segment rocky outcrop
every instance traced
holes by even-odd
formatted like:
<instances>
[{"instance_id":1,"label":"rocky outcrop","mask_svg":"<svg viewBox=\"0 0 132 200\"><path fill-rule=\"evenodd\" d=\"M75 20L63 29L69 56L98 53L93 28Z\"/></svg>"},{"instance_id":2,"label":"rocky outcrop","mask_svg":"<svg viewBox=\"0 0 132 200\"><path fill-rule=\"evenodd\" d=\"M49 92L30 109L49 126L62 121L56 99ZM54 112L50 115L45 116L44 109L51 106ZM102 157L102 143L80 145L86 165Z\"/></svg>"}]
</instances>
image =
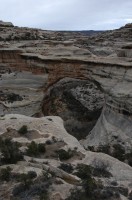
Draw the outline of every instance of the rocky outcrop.
<instances>
[{"instance_id":1,"label":"rocky outcrop","mask_svg":"<svg viewBox=\"0 0 132 200\"><path fill-rule=\"evenodd\" d=\"M0 27L14 27L14 25L10 22L5 22L1 20L0 21Z\"/></svg>"}]
</instances>

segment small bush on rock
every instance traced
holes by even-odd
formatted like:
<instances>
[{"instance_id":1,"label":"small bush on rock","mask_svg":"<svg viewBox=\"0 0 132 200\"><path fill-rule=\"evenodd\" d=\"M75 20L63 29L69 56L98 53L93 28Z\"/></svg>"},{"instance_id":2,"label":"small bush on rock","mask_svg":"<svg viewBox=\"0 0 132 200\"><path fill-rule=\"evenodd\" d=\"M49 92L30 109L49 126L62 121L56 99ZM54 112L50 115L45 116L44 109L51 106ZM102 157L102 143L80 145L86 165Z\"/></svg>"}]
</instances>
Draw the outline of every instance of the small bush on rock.
<instances>
[{"instance_id":1,"label":"small bush on rock","mask_svg":"<svg viewBox=\"0 0 132 200\"><path fill-rule=\"evenodd\" d=\"M91 167L90 166L83 164L79 164L76 169L77 169L77 172L75 173L78 177L82 179L86 179L90 177L91 177L91 172L92 174Z\"/></svg>"},{"instance_id":2,"label":"small bush on rock","mask_svg":"<svg viewBox=\"0 0 132 200\"><path fill-rule=\"evenodd\" d=\"M27 154L27 155L32 156L37 156L42 153L45 153L46 151L45 145L43 144L38 144L33 141L28 145Z\"/></svg>"},{"instance_id":3,"label":"small bush on rock","mask_svg":"<svg viewBox=\"0 0 132 200\"><path fill-rule=\"evenodd\" d=\"M69 163L63 163L58 167L68 173L72 173L73 171L73 166Z\"/></svg>"},{"instance_id":4,"label":"small bush on rock","mask_svg":"<svg viewBox=\"0 0 132 200\"><path fill-rule=\"evenodd\" d=\"M23 189L26 188L24 189L29 189L31 184L32 184L32 180L37 177L37 173L34 171L30 171L26 174L22 173L24 174L19 174L17 178L19 182L20 181L21 182L21 186L20 186L17 188L22 187Z\"/></svg>"},{"instance_id":5,"label":"small bush on rock","mask_svg":"<svg viewBox=\"0 0 132 200\"><path fill-rule=\"evenodd\" d=\"M100 160L97 160L95 159L92 164L93 165L92 172L93 175L99 177L107 177L108 178L112 176L112 174L108 171L110 170L110 166L109 162L104 161Z\"/></svg>"},{"instance_id":6,"label":"small bush on rock","mask_svg":"<svg viewBox=\"0 0 132 200\"><path fill-rule=\"evenodd\" d=\"M114 150L112 154L112 156L120 160L120 161L124 161L125 159L125 151L124 147L119 144L114 144L116 145L113 145Z\"/></svg>"},{"instance_id":7,"label":"small bush on rock","mask_svg":"<svg viewBox=\"0 0 132 200\"><path fill-rule=\"evenodd\" d=\"M58 155L60 160L66 160L70 159L73 155L73 151L70 149L68 149L68 151L63 150L65 149L61 149L57 151Z\"/></svg>"},{"instance_id":8,"label":"small bush on rock","mask_svg":"<svg viewBox=\"0 0 132 200\"><path fill-rule=\"evenodd\" d=\"M0 174L0 180L5 181L9 181L11 177L11 169L12 168L9 167L1 169Z\"/></svg>"},{"instance_id":9,"label":"small bush on rock","mask_svg":"<svg viewBox=\"0 0 132 200\"><path fill-rule=\"evenodd\" d=\"M68 200L88 200L85 196L85 194L83 190L82 189L74 188L76 189L71 189L70 194L71 195L67 198L65 199Z\"/></svg>"},{"instance_id":10,"label":"small bush on rock","mask_svg":"<svg viewBox=\"0 0 132 200\"><path fill-rule=\"evenodd\" d=\"M14 164L23 159L23 156L19 149L19 144L16 142L14 142L10 139L3 139L5 140L0 139L0 148L2 155L2 159L1 159L3 163L10 164Z\"/></svg>"},{"instance_id":11,"label":"small bush on rock","mask_svg":"<svg viewBox=\"0 0 132 200\"><path fill-rule=\"evenodd\" d=\"M41 143L39 144L38 145L38 152L41 153L45 153L46 151L45 145Z\"/></svg>"}]
</instances>

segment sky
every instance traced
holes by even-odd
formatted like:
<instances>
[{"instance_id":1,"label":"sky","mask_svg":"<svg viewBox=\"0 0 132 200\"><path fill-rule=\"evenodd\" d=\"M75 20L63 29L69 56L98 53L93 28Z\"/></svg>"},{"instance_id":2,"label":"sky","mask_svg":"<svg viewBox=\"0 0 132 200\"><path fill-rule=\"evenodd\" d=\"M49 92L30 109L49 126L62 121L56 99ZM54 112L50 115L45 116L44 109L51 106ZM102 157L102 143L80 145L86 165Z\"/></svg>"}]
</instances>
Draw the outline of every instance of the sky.
<instances>
[{"instance_id":1,"label":"sky","mask_svg":"<svg viewBox=\"0 0 132 200\"><path fill-rule=\"evenodd\" d=\"M0 20L13 22L12 23L17 26L26 27L41 28L47 30L109 30L118 28L128 23L132 23L132 0L0 0Z\"/></svg>"}]
</instances>

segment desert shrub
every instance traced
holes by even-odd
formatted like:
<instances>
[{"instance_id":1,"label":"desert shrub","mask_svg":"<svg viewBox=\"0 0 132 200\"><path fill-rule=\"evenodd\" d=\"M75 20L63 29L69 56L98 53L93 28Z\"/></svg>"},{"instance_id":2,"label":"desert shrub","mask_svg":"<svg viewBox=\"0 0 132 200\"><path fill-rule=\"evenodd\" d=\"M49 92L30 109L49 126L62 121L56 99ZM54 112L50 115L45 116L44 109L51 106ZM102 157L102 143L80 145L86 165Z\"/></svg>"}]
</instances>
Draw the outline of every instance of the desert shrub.
<instances>
[{"instance_id":1,"label":"desert shrub","mask_svg":"<svg viewBox=\"0 0 132 200\"><path fill-rule=\"evenodd\" d=\"M73 166L69 163L63 163L58 167L68 173L72 173L73 171Z\"/></svg>"},{"instance_id":2,"label":"desert shrub","mask_svg":"<svg viewBox=\"0 0 132 200\"><path fill-rule=\"evenodd\" d=\"M34 199L38 199L38 198L43 200L47 200L49 199L48 196L48 189L51 184L51 180L49 178L47 181L42 178L44 177L40 177L36 179L34 179L34 180L29 177L29 174L22 174L19 179L20 183L19 185L15 186L12 193L15 199L19 198L17 199L21 200L19 199L30 199L28 200Z\"/></svg>"},{"instance_id":3,"label":"desert shrub","mask_svg":"<svg viewBox=\"0 0 132 200\"><path fill-rule=\"evenodd\" d=\"M98 180L98 182L94 177L94 171L93 173L94 167L89 166L84 164L79 164L76 169L77 171L75 174L82 180L81 184L82 188L80 191L80 189L76 189L72 190L70 196L65 200L94 200L99 199L97 200L110 199L119 199L119 194L118 194L114 191L112 191L112 189L104 187L102 184L102 182ZM105 170L110 168L108 164L106 163L99 163L99 161L94 161L95 167L98 167L104 170L105 168Z\"/></svg>"},{"instance_id":4,"label":"desert shrub","mask_svg":"<svg viewBox=\"0 0 132 200\"><path fill-rule=\"evenodd\" d=\"M117 192L113 191L113 188L104 188L101 190L97 191L97 194L96 191L94 192L96 193L95 196L96 198L93 199L97 199L98 197L99 200L103 200L107 199L111 200L116 199L114 200L118 199L116 200L120 199L120 194Z\"/></svg>"},{"instance_id":5,"label":"desert shrub","mask_svg":"<svg viewBox=\"0 0 132 200\"><path fill-rule=\"evenodd\" d=\"M45 145L43 144L38 144L33 141L28 145L27 154L27 155L32 156L37 156L42 153L45 153L46 151Z\"/></svg>"},{"instance_id":6,"label":"desert shrub","mask_svg":"<svg viewBox=\"0 0 132 200\"><path fill-rule=\"evenodd\" d=\"M1 169L0 174L0 180L5 181L9 181L11 177L11 169L12 168L9 167Z\"/></svg>"},{"instance_id":7,"label":"desert shrub","mask_svg":"<svg viewBox=\"0 0 132 200\"><path fill-rule=\"evenodd\" d=\"M17 94L12 93L8 94L7 99L7 100L9 103L13 103L15 101L22 101L24 99L22 97Z\"/></svg>"},{"instance_id":8,"label":"desert shrub","mask_svg":"<svg viewBox=\"0 0 132 200\"><path fill-rule=\"evenodd\" d=\"M19 188L23 188L23 190L28 189L29 189L32 183L33 183L33 179L37 177L37 173L34 171L30 171L26 174L22 173L24 174L19 174L17 178L17 180L21 183L18 188L18 192L19 190Z\"/></svg>"},{"instance_id":9,"label":"desert shrub","mask_svg":"<svg viewBox=\"0 0 132 200\"><path fill-rule=\"evenodd\" d=\"M124 161L125 159L125 149L123 148L124 147L119 144L114 144L116 145L113 145L114 150L113 151L112 156L120 160L120 161Z\"/></svg>"},{"instance_id":10,"label":"desert shrub","mask_svg":"<svg viewBox=\"0 0 132 200\"><path fill-rule=\"evenodd\" d=\"M71 195L67 198L65 199L68 200L88 200L85 196L84 190L83 192L81 189L75 188L76 189L71 189L70 194Z\"/></svg>"},{"instance_id":11,"label":"desert shrub","mask_svg":"<svg viewBox=\"0 0 132 200\"><path fill-rule=\"evenodd\" d=\"M108 177L108 178L112 176L112 174L108 171L110 170L110 166L109 162L100 160L97 160L95 159L92 164L93 165L92 172L93 176L102 177Z\"/></svg>"},{"instance_id":12,"label":"desert shrub","mask_svg":"<svg viewBox=\"0 0 132 200\"><path fill-rule=\"evenodd\" d=\"M10 164L14 164L23 159L23 156L19 149L20 146L19 145L17 142L14 142L10 139L6 139L2 140L1 138L0 143L0 148L2 155L2 159L1 159L3 163Z\"/></svg>"},{"instance_id":13,"label":"desert shrub","mask_svg":"<svg viewBox=\"0 0 132 200\"><path fill-rule=\"evenodd\" d=\"M102 184L101 182L97 182L93 177L92 172L93 172L93 168L90 166L83 164L79 164L77 167L77 172L75 173L78 177L82 179L82 187L84 191L85 197L88 200L94 200L95 198L95 190L97 190L98 188L99 192L102 188Z\"/></svg>"},{"instance_id":14,"label":"desert shrub","mask_svg":"<svg viewBox=\"0 0 132 200\"><path fill-rule=\"evenodd\" d=\"M23 135L27 134L28 130L28 129L26 125L24 125L18 130L18 134L19 132L22 136Z\"/></svg>"},{"instance_id":15,"label":"desert shrub","mask_svg":"<svg viewBox=\"0 0 132 200\"><path fill-rule=\"evenodd\" d=\"M52 177L51 173L47 170L48 171L43 171L42 181L43 179L43 181L47 181L50 180L51 176Z\"/></svg>"},{"instance_id":16,"label":"desert shrub","mask_svg":"<svg viewBox=\"0 0 132 200\"><path fill-rule=\"evenodd\" d=\"M19 178L19 179L21 183L24 187L25 189L29 189L29 188L32 183L32 179L28 174L24 174L24 173L20 175Z\"/></svg>"},{"instance_id":17,"label":"desert shrub","mask_svg":"<svg viewBox=\"0 0 132 200\"><path fill-rule=\"evenodd\" d=\"M46 143L46 145L51 145L52 143L52 141L51 140L47 140Z\"/></svg>"},{"instance_id":18,"label":"desert shrub","mask_svg":"<svg viewBox=\"0 0 132 200\"><path fill-rule=\"evenodd\" d=\"M129 154L128 152L125 156L125 157L127 160L129 165L132 166L132 149Z\"/></svg>"},{"instance_id":19,"label":"desert shrub","mask_svg":"<svg viewBox=\"0 0 132 200\"><path fill-rule=\"evenodd\" d=\"M97 150L98 152L102 152L109 155L110 153L110 146L108 145L100 145Z\"/></svg>"},{"instance_id":20,"label":"desert shrub","mask_svg":"<svg viewBox=\"0 0 132 200\"><path fill-rule=\"evenodd\" d=\"M68 149L68 151L63 150L65 149L61 149L57 151L58 155L60 160L66 160L70 159L73 155L73 151L70 149Z\"/></svg>"},{"instance_id":21,"label":"desert shrub","mask_svg":"<svg viewBox=\"0 0 132 200\"><path fill-rule=\"evenodd\" d=\"M94 146L88 146L87 149L94 152L95 150L94 151Z\"/></svg>"},{"instance_id":22,"label":"desert shrub","mask_svg":"<svg viewBox=\"0 0 132 200\"><path fill-rule=\"evenodd\" d=\"M94 196L94 189L95 191L98 187L96 182L94 178L91 177L93 176L89 176L88 178L82 181L82 186L86 194L86 196L90 197L91 195L91 197Z\"/></svg>"},{"instance_id":23,"label":"desert shrub","mask_svg":"<svg viewBox=\"0 0 132 200\"><path fill-rule=\"evenodd\" d=\"M77 170L76 174L78 177L82 179L82 185L85 192L87 196L91 196L94 190L97 188L95 179L92 177L92 171L90 166L84 164L80 164L77 166Z\"/></svg>"},{"instance_id":24,"label":"desert shrub","mask_svg":"<svg viewBox=\"0 0 132 200\"><path fill-rule=\"evenodd\" d=\"M49 197L48 192L46 192L39 195L39 200L49 200Z\"/></svg>"},{"instance_id":25,"label":"desert shrub","mask_svg":"<svg viewBox=\"0 0 132 200\"><path fill-rule=\"evenodd\" d=\"M28 177L31 179L33 179L37 177L37 173L34 171L29 171L28 173Z\"/></svg>"},{"instance_id":26,"label":"desert shrub","mask_svg":"<svg viewBox=\"0 0 132 200\"><path fill-rule=\"evenodd\" d=\"M34 156L32 155L37 156L38 154L38 146L33 140L28 146L27 153L29 156Z\"/></svg>"},{"instance_id":27,"label":"desert shrub","mask_svg":"<svg viewBox=\"0 0 132 200\"><path fill-rule=\"evenodd\" d=\"M76 169L78 171L75 173L79 178L83 179L83 180L88 178L91 177L92 171L91 172L91 167L87 165L83 164L79 164Z\"/></svg>"},{"instance_id":28,"label":"desert shrub","mask_svg":"<svg viewBox=\"0 0 132 200\"><path fill-rule=\"evenodd\" d=\"M45 153L46 151L45 145L41 143L39 144L38 145L38 152L41 153Z\"/></svg>"},{"instance_id":29,"label":"desert shrub","mask_svg":"<svg viewBox=\"0 0 132 200\"><path fill-rule=\"evenodd\" d=\"M57 138L54 136L52 136L52 140L55 144L57 142Z\"/></svg>"},{"instance_id":30,"label":"desert shrub","mask_svg":"<svg viewBox=\"0 0 132 200\"><path fill-rule=\"evenodd\" d=\"M21 182L20 184L15 186L12 191L13 198L14 197L18 196L22 193L25 192L26 188L25 187ZM17 198L15 199L17 200ZM28 189L28 188L27 187L27 189ZM19 199L20 199L20 198L19 197Z\"/></svg>"}]
</instances>

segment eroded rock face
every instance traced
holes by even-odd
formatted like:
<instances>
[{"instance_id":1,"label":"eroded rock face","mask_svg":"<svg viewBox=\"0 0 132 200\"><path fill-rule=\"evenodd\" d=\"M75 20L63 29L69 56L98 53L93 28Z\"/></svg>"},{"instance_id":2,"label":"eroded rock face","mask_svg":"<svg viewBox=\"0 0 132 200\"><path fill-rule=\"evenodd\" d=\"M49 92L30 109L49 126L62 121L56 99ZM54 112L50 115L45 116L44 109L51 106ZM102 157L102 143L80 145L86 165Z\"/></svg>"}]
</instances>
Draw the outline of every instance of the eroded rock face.
<instances>
[{"instance_id":1,"label":"eroded rock face","mask_svg":"<svg viewBox=\"0 0 132 200\"><path fill-rule=\"evenodd\" d=\"M70 133L75 133L79 134L80 131L87 135L95 125L97 120L100 115L103 106L108 108L109 112L116 112L116 114L123 115L131 121L131 89L132 71L131 67L132 65L130 53L131 41L130 37L131 29L131 25L120 28L122 29L102 33L96 36L89 37L75 33L71 34L68 32L61 33L55 32L49 32L41 30L15 27L13 28L2 28L1 37L3 32L6 42L1 42L0 58L1 66L1 82L2 92L5 93L7 89L10 95L13 93L20 96L22 101L7 102L2 100L0 104L1 114L12 113L19 113L31 116L37 114L41 117L41 107L45 115L59 115L65 120L65 126ZM125 57L118 57L118 49L124 50L128 52Z\"/></svg>"},{"instance_id":2,"label":"eroded rock face","mask_svg":"<svg viewBox=\"0 0 132 200\"><path fill-rule=\"evenodd\" d=\"M73 135L79 139L85 138L85 137L90 131L94 126L101 113L103 105L104 105L104 95L100 90L97 85L90 81L86 81L69 78L64 78L64 79L53 85L53 86L48 92L47 96L45 96L43 104L43 113L46 115L57 115L63 118L65 127L68 132Z\"/></svg>"},{"instance_id":3,"label":"eroded rock face","mask_svg":"<svg viewBox=\"0 0 132 200\"><path fill-rule=\"evenodd\" d=\"M0 67L0 71L1 75L0 80L1 95L0 100L0 114L3 115L7 113L14 113L18 114L19 113L24 114L30 116L32 116L38 113L41 113L41 105L43 98L43 92L42 85L43 87L45 83L46 84L47 79L47 75L45 74L43 75L39 74L37 75L32 72L28 71L22 71L19 69L14 69L10 67L7 65L1 65Z\"/></svg>"}]
</instances>

